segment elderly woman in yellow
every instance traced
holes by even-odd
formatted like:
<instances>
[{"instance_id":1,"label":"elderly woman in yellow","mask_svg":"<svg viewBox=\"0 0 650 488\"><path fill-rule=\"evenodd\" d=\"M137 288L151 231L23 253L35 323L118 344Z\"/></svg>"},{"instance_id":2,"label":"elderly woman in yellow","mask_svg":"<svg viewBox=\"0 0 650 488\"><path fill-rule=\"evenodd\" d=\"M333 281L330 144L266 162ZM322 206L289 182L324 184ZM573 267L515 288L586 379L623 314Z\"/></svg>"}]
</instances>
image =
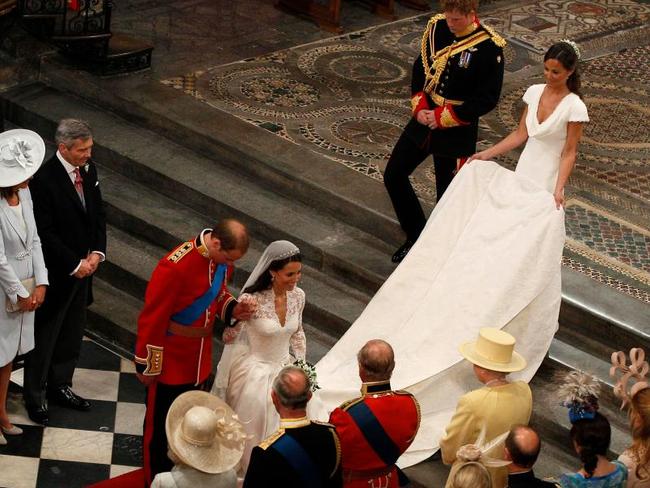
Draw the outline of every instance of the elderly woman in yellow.
<instances>
[{"instance_id":1,"label":"elderly woman in yellow","mask_svg":"<svg viewBox=\"0 0 650 488\"><path fill-rule=\"evenodd\" d=\"M457 452L461 446L474 442L484 429L487 438L491 439L509 431L514 424L528 424L532 410L532 394L528 385L523 381L508 382L507 373L523 370L526 366L526 360L514 351L515 338L504 331L493 328L480 328L478 341L462 344L459 349L463 357L472 363L476 377L485 387L467 393L460 398L455 412L439 444L444 464L454 464L446 487L451 488L453 475L458 468ZM505 488L507 479L507 469L503 467L489 467L493 488ZM502 458L502 454L494 453L495 457Z\"/></svg>"},{"instance_id":2,"label":"elderly woman in yellow","mask_svg":"<svg viewBox=\"0 0 650 488\"><path fill-rule=\"evenodd\" d=\"M4 296L0 304L0 445L8 443L3 435L19 435L23 430L10 422L6 408L6 400L13 359L19 354L24 354L34 348L34 310L42 304L48 282L40 240L37 232L28 185L29 180L39 168L45 155L45 148L42 138L32 131L17 129L0 133L0 287Z\"/></svg>"}]
</instances>

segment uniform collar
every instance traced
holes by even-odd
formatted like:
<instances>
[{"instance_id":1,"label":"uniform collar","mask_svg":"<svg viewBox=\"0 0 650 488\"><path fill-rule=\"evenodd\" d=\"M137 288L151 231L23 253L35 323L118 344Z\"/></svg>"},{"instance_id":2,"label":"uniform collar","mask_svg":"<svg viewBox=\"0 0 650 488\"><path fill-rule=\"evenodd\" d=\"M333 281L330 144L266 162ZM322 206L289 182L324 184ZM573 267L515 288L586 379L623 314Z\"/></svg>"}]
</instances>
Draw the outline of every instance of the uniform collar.
<instances>
[{"instance_id":1,"label":"uniform collar","mask_svg":"<svg viewBox=\"0 0 650 488\"><path fill-rule=\"evenodd\" d=\"M298 428L306 426L311 423L310 419L306 416L299 418L284 418L280 419L280 428L285 429Z\"/></svg>"},{"instance_id":2,"label":"uniform collar","mask_svg":"<svg viewBox=\"0 0 650 488\"><path fill-rule=\"evenodd\" d=\"M392 391L390 383L390 380L386 380L382 381L370 382L365 382L362 384L361 391L362 395L384 393Z\"/></svg>"},{"instance_id":3,"label":"uniform collar","mask_svg":"<svg viewBox=\"0 0 650 488\"><path fill-rule=\"evenodd\" d=\"M209 254L208 249L205 243L205 237L207 233L213 231L209 227L201 231L199 235L195 239L195 246L198 252L205 258L209 258Z\"/></svg>"},{"instance_id":4,"label":"uniform collar","mask_svg":"<svg viewBox=\"0 0 650 488\"><path fill-rule=\"evenodd\" d=\"M478 18L475 18L474 22L473 22L464 30L457 34L455 34L455 36L457 40L468 36L476 31L480 25Z\"/></svg>"}]
</instances>

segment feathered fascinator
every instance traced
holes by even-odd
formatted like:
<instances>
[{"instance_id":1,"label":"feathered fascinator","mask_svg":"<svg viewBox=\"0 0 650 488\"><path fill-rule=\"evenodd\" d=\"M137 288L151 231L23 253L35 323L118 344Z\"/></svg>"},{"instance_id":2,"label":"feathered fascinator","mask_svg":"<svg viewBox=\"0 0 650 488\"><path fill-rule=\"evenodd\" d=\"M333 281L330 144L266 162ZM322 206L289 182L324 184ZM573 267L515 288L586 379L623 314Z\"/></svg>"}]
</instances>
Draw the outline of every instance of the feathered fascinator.
<instances>
[{"instance_id":1,"label":"feathered fascinator","mask_svg":"<svg viewBox=\"0 0 650 488\"><path fill-rule=\"evenodd\" d=\"M649 387L650 384L645 380L650 368L645 358L645 353L643 349L639 348L632 348L629 353L630 365L627 365L627 359L624 351L612 352L611 359L610 377L617 379L614 389L614 393L618 398L622 400L621 409L630 403L631 398L640 391ZM631 380L633 380L633 384L629 385Z\"/></svg>"},{"instance_id":2,"label":"feathered fascinator","mask_svg":"<svg viewBox=\"0 0 650 488\"><path fill-rule=\"evenodd\" d=\"M482 464L486 467L500 467L508 465L511 461L504 460L494 456L502 455L504 442L510 432L503 433L490 441L486 442L486 430L484 425L477 439L474 444L467 444L460 447L456 454L457 459L463 462L478 462Z\"/></svg>"},{"instance_id":3,"label":"feathered fascinator","mask_svg":"<svg viewBox=\"0 0 650 488\"><path fill-rule=\"evenodd\" d=\"M579 371L570 371L564 378L558 390L558 395L562 401L562 405L568 408L569 419L571 423L575 422L582 419L593 419L599 407L598 402L598 398L600 391L600 383L591 375L587 373Z\"/></svg>"}]
</instances>

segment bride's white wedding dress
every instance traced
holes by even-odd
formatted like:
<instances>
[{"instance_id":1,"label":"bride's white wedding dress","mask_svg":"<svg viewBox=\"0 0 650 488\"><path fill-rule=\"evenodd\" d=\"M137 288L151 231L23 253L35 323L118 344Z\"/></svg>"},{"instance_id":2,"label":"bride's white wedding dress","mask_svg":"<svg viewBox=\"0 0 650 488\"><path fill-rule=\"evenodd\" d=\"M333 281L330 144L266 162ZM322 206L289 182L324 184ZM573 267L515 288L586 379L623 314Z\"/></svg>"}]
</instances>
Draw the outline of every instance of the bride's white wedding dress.
<instances>
[{"instance_id":1,"label":"bride's white wedding dress","mask_svg":"<svg viewBox=\"0 0 650 488\"><path fill-rule=\"evenodd\" d=\"M251 437L247 442L240 466L244 474L248 465L252 448L279 429L279 417L272 403L270 394L273 381L281 369L294 361L290 354L290 349L296 359L305 359L306 349L306 340L302 325L302 314L305 302L305 293L297 287L287 293L287 300L285 321L282 325L275 309L275 295L272 289L251 294L245 293L238 297L240 301L252 297L257 301L257 310L250 320L242 322L237 343L229 346L230 349L219 364L213 394L219 394L218 388L226 385L225 400L237 414L244 425L246 431Z\"/></svg>"},{"instance_id":2,"label":"bride's white wedding dress","mask_svg":"<svg viewBox=\"0 0 650 488\"><path fill-rule=\"evenodd\" d=\"M469 365L463 362L457 347L463 342L475 340L480 327L500 327L517 337L516 349L528 360L528 368L512 377L529 382L545 356L557 327L561 299L560 264L565 236L563 211L556 209L553 193L569 121L587 122L587 108L576 94L568 94L542 124L537 120L537 109L544 85L534 85L527 90L523 98L528 106L526 125L529 137L514 173L493 162L475 161L463 167L433 211L422 234L405 259L376 294L362 314L341 339L317 365L321 397L330 411L344 401L360 395L356 353L367 340L380 337L393 345L396 357L396 366L391 383L394 388L414 393L421 405L422 423L415 441L398 462L403 467L422 461L434 452L461 395L479 386Z\"/></svg>"}]
</instances>

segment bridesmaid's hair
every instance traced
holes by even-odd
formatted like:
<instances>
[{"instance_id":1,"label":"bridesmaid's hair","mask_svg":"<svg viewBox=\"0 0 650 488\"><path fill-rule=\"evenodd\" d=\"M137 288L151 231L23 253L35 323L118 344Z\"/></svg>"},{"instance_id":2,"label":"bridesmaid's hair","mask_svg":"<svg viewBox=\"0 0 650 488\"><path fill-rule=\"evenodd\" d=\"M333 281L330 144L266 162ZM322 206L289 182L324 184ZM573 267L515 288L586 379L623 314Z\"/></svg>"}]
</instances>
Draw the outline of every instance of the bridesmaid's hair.
<instances>
[{"instance_id":1,"label":"bridesmaid's hair","mask_svg":"<svg viewBox=\"0 0 650 488\"><path fill-rule=\"evenodd\" d=\"M268 267L253 284L242 290L242 293L253 293L269 289L271 288L272 278L270 271L279 271L286 265L291 262L302 262L301 254L299 253L289 257L271 262Z\"/></svg>"},{"instance_id":2,"label":"bridesmaid's hair","mask_svg":"<svg viewBox=\"0 0 650 488\"><path fill-rule=\"evenodd\" d=\"M581 82L578 63L579 63L579 55L571 44L561 41L552 45L547 51L544 56L544 62L550 59L554 59L560 62L565 69L573 71L567 80L567 86L570 91L582 98L581 86Z\"/></svg>"},{"instance_id":3,"label":"bridesmaid's hair","mask_svg":"<svg viewBox=\"0 0 650 488\"><path fill-rule=\"evenodd\" d=\"M650 478L650 389L646 388L638 392L631 398L630 405L630 424L633 441L630 450L633 459L636 464L636 476L641 480L646 480Z\"/></svg>"},{"instance_id":4,"label":"bridesmaid's hair","mask_svg":"<svg viewBox=\"0 0 650 488\"><path fill-rule=\"evenodd\" d=\"M579 455L584 469L586 473L586 478L591 478L596 468L598 460L597 455L606 456L611 440L611 427L609 421L601 414L596 412L594 419L581 419L574 422L570 434L572 441L580 448Z\"/></svg>"},{"instance_id":5,"label":"bridesmaid's hair","mask_svg":"<svg viewBox=\"0 0 650 488\"><path fill-rule=\"evenodd\" d=\"M486 467L478 462L472 461L461 464L455 473L451 483L451 488L490 488L492 484L490 474Z\"/></svg>"}]
</instances>

